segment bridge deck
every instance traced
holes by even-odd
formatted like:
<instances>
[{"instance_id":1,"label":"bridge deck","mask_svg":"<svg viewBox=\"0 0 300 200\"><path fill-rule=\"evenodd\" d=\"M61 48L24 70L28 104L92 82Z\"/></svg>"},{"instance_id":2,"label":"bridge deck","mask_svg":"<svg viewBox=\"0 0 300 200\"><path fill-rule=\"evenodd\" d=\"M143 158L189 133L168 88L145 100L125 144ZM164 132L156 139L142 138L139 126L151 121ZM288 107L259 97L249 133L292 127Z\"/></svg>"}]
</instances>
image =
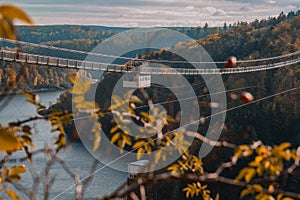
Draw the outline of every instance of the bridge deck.
<instances>
[{"instance_id":1,"label":"bridge deck","mask_svg":"<svg viewBox=\"0 0 300 200\"><path fill-rule=\"evenodd\" d=\"M66 68L75 69L81 69L95 71L102 71L132 73L132 70L126 71L122 65L111 64L78 60L69 59L39 55L30 54L24 53L19 53L18 58L15 51L0 50L1 55L0 60L8 62L15 62L32 64L49 66L50 67ZM202 69L196 69L174 68L169 68L143 67L139 70L141 74L147 74L151 75L158 74L167 74L195 75L214 74L233 74L251 72L266 70L284 67L289 65L296 64L300 62L299 56L289 60L261 65L243 67L235 68L218 68L210 69L212 68Z\"/></svg>"}]
</instances>

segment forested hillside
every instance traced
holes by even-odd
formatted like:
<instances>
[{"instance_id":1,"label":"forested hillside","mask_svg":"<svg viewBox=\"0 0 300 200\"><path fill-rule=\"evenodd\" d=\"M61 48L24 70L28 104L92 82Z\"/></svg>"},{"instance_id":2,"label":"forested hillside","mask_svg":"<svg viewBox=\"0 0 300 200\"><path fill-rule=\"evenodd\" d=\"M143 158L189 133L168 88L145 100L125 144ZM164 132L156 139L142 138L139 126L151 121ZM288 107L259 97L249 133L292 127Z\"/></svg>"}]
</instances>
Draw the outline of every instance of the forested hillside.
<instances>
[{"instance_id":1,"label":"forested hillside","mask_svg":"<svg viewBox=\"0 0 300 200\"><path fill-rule=\"evenodd\" d=\"M282 68L265 71L241 74L227 75L222 76L226 90L239 88L252 87L245 90L251 93L258 102L245 106L239 101L231 98L232 94L239 95L241 91L230 92L227 99L228 103L227 108L233 108L237 106L242 106L237 109L227 112L226 122L220 140L240 144L250 143L254 141L261 140L267 144L273 145L288 141L296 148L300 142L300 103L299 99L300 95L300 91L296 90L289 92L284 91L300 87L300 73L299 64ZM287 15L281 13L278 17L270 18L267 20L255 21L250 23L242 22L228 30L219 34L213 34L198 41L209 53L215 61L224 61L230 56L235 56L240 60L264 58L286 54L300 50L300 17L298 12L292 12ZM216 148L203 160L205 168L213 171L222 163L227 161L230 154L223 148ZM238 199L240 191L224 184L209 184L209 187L221 194L222 199ZM159 51L150 53L142 57L149 59L179 60L181 59L166 50ZM181 182L166 184L159 184L161 195L167 198L170 190L179 191L184 187L185 183ZM285 182L287 190L296 192L300 181L298 177L294 177ZM223 171L225 176L234 177L240 168ZM173 192L173 199L179 199L185 198L181 192ZM198 133L206 133L205 128L208 122L206 122L199 127ZM191 150L197 150L202 142L196 140ZM196 84L196 81L201 81L201 77L189 77L192 83ZM194 89L197 95L201 95L205 94L205 87L201 90ZM203 115L207 114L208 108L200 107L201 113ZM201 105L210 100L205 97L199 99ZM175 67L187 67L189 66L177 64ZM241 68L244 64L238 64ZM184 44L180 43L178 48ZM225 67L221 65L218 67Z\"/></svg>"},{"instance_id":2,"label":"forested hillside","mask_svg":"<svg viewBox=\"0 0 300 200\"><path fill-rule=\"evenodd\" d=\"M300 16L288 18L281 15L277 18L284 20L273 26L271 19L264 27L257 26L253 23L245 26L236 27L221 34L217 37L211 37L198 40L215 60L223 60L230 55L234 55L240 60L263 58L291 53L300 50ZM289 138L295 144L299 143L299 138L300 127L298 122L300 119L300 103L298 100L300 93L299 91L293 91L261 102L245 108L240 109L236 112L228 112L228 123L235 133L251 131L252 137L257 137L269 143L278 143ZM300 78L299 64L275 70L237 75L225 76L223 78L228 89L246 86L255 86L251 91L257 100L258 99L290 89L295 87L299 87ZM235 102L229 101L229 106L235 105Z\"/></svg>"},{"instance_id":3,"label":"forested hillside","mask_svg":"<svg viewBox=\"0 0 300 200\"><path fill-rule=\"evenodd\" d=\"M300 50L300 17L298 12L292 12L287 15L281 14L277 17L249 23L243 22L220 34L212 34L198 41L208 52L215 61L224 61L230 56L235 56L240 60L248 60L271 57L286 54ZM278 95L273 97L246 107L228 113L227 121L228 127L222 136L233 139L240 143L242 138L250 141L254 139L260 139L268 143L272 144L281 142L289 138L293 144L299 143L300 137L300 124L298 123L300 119L300 102L298 101L300 93L299 91L293 91L282 95ZM258 99L296 87L300 86L300 70L298 64L279 69L274 70L234 75L223 75L226 90L249 86L255 86L248 90ZM168 60L177 59L175 55L165 51L159 51L148 54L143 58L149 58L164 59ZM228 107L236 106L240 103L232 100L228 97ZM239 68L246 64L238 64ZM182 64L175 67L184 67Z\"/></svg>"},{"instance_id":4,"label":"forested hillside","mask_svg":"<svg viewBox=\"0 0 300 200\"><path fill-rule=\"evenodd\" d=\"M106 28L108 29L99 27L98 29L87 26L71 25L48 25L44 26L36 26L32 27L24 26L17 26L17 34L20 40L38 43L53 41L64 40L85 39L100 40L104 38L110 37L110 36L120 32L123 29Z\"/></svg>"},{"instance_id":5,"label":"forested hillside","mask_svg":"<svg viewBox=\"0 0 300 200\"><path fill-rule=\"evenodd\" d=\"M41 26L36 26L32 27L24 26L17 26L17 34L20 40L29 42L40 43L54 41L70 41L79 39L88 40L101 40L109 37L116 34L130 29L131 28L109 27L99 26L77 25L43 25ZM203 38L210 34L216 33L220 33L232 27L231 25L229 26L225 25L224 27L209 27L207 23L204 27L166 27L166 28L175 30L183 33L195 39Z\"/></svg>"}]
</instances>

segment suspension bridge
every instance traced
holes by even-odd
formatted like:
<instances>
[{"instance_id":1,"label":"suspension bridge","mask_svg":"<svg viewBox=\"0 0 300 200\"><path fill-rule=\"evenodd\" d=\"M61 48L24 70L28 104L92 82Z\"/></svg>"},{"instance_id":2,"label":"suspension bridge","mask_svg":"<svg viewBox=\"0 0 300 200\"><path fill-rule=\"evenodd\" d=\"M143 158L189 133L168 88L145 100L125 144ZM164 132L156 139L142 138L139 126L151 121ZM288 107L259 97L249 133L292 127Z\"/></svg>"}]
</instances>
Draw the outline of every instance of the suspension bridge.
<instances>
[{"instance_id":1,"label":"suspension bridge","mask_svg":"<svg viewBox=\"0 0 300 200\"><path fill-rule=\"evenodd\" d=\"M61 58L42 55L31 54L27 53L21 53L17 56L15 51L1 50L0 54L1 54L0 60L8 62L15 62L31 64L42 65L61 68L79 69L97 71L103 71L124 73L128 72L129 73L133 71L124 69L124 65L111 64L107 63L94 62L78 60ZM143 67L139 70L141 74L147 74L151 75L158 74L172 74L191 75L214 74L231 74L251 72L266 70L283 67L299 63L300 61L300 57L299 57L284 61L252 66L231 68L200 69L178 68L165 68L147 67Z\"/></svg>"},{"instance_id":2,"label":"suspension bridge","mask_svg":"<svg viewBox=\"0 0 300 200\"><path fill-rule=\"evenodd\" d=\"M150 67L147 65L140 66L138 72L144 75L153 75L157 74L162 75L178 74L183 75L193 75L216 74L234 74L260 71L274 69L289 66L300 62L300 50L295 52L274 57L251 60L241 60L236 62L243 64L247 63L264 62L264 64L256 64L248 66L242 66L230 68L199 68L195 69L187 68L177 68L155 67ZM86 61L73 59L69 59L57 57L19 52L17 55L16 51L6 50L2 49L0 52L0 60L7 62L13 62L31 64L60 68L81 69L91 71L97 71L123 73L137 73L133 69L126 69L125 65L97 62ZM50 46L19 41L15 41L7 39L1 38L2 41L23 43L29 45L42 48L47 48L49 49L66 51L76 53L86 54L98 56L102 56L126 59L129 60L134 60L134 58L115 56L75 50ZM225 62L191 62L183 61L161 60L154 60L136 59L137 61L141 61L145 63L172 63L207 64L227 63ZM283 62L282 59L286 59Z\"/></svg>"}]
</instances>

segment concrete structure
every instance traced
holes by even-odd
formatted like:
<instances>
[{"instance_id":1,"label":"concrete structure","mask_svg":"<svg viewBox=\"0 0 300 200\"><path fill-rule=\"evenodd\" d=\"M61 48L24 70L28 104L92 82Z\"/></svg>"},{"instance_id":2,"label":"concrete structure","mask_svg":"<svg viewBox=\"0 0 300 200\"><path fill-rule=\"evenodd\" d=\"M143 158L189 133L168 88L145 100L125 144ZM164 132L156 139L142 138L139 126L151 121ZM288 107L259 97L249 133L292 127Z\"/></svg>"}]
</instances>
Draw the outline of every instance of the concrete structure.
<instances>
[{"instance_id":1,"label":"concrete structure","mask_svg":"<svg viewBox=\"0 0 300 200\"><path fill-rule=\"evenodd\" d=\"M146 173L147 171L147 167L146 167L149 161L147 160L139 160L139 161L128 163L128 178L133 178L137 175L141 173Z\"/></svg>"}]
</instances>

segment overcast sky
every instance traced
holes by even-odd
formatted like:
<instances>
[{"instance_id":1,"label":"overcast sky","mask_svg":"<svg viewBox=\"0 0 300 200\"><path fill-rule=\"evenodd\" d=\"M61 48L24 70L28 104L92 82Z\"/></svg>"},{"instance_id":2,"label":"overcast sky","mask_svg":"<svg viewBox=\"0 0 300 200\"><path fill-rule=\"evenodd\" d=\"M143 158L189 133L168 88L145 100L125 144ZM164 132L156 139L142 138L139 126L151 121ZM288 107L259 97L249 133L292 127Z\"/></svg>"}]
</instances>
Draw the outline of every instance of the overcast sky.
<instances>
[{"instance_id":1,"label":"overcast sky","mask_svg":"<svg viewBox=\"0 0 300 200\"><path fill-rule=\"evenodd\" d=\"M35 24L82 24L110 26L133 27L170 26L203 26L206 22L211 26L222 26L224 22L231 23L238 21L251 21L255 19L267 18L269 16L276 16L282 11L287 12L300 9L300 0L16 0L4 1L0 0L0 3L7 3L14 4L24 9L32 18Z\"/></svg>"}]
</instances>

